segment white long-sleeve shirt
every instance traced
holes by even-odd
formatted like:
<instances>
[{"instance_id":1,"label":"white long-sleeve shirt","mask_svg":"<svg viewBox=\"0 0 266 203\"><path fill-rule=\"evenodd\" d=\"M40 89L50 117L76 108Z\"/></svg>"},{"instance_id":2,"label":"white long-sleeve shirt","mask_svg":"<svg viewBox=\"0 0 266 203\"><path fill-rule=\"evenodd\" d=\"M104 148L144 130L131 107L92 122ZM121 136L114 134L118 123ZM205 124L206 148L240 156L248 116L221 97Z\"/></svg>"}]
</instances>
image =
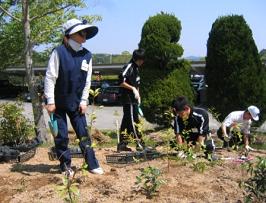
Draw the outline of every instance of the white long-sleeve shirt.
<instances>
[{"instance_id":1,"label":"white long-sleeve shirt","mask_svg":"<svg viewBox=\"0 0 266 203\"><path fill-rule=\"evenodd\" d=\"M244 111L233 111L227 116L223 122L223 124L227 127L233 127L233 125L238 125L243 133L248 134L250 133L250 129L252 121L249 119L250 120L245 120L243 119Z\"/></svg>"},{"instance_id":2,"label":"white long-sleeve shirt","mask_svg":"<svg viewBox=\"0 0 266 203\"><path fill-rule=\"evenodd\" d=\"M54 104L55 102L54 96L55 98L54 91L55 87L57 78L58 78L59 68L59 58L58 54L56 50L54 50L51 55L48 64L47 68L46 73L44 88L44 94L47 100L48 105L49 104ZM87 104L89 95L89 91L91 83L92 69L92 58L89 62L88 67L88 71L85 86L83 90L80 104L85 105ZM83 49L82 45L78 43L71 39L70 38L68 42L69 44L73 50L78 51Z\"/></svg>"}]
</instances>

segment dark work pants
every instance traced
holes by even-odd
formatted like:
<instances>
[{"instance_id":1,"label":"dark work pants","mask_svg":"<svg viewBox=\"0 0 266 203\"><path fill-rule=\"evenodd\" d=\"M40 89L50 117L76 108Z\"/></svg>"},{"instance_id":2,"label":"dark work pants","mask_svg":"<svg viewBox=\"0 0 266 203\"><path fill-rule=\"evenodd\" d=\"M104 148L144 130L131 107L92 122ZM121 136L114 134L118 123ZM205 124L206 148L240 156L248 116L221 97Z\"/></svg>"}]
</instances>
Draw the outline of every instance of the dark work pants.
<instances>
[{"instance_id":1,"label":"dark work pants","mask_svg":"<svg viewBox=\"0 0 266 203\"><path fill-rule=\"evenodd\" d=\"M139 123L138 109L138 105L136 104L124 104L123 107L123 116L121 125L120 130L120 144L124 144L126 145L128 144L128 140L123 133L126 129L127 130L127 134L132 136L137 139L141 139L141 135L138 130L138 128L133 124L135 123Z\"/></svg>"},{"instance_id":2,"label":"dark work pants","mask_svg":"<svg viewBox=\"0 0 266 203\"><path fill-rule=\"evenodd\" d=\"M65 172L66 167L70 167L71 165L71 156L68 147L69 140L68 135L67 119L66 114L69 116L71 123L76 134L79 140L80 140L79 145L80 147L86 162L88 165L88 169L91 170L99 167L99 165L97 159L96 159L94 150L90 147L91 145L91 141L89 135L89 133L87 127L86 119L84 114L81 114L77 111L72 112L63 110L61 109L56 109L55 114L55 119L57 120L58 126L58 134L54 139L57 156L58 158L59 156L60 165L60 169Z\"/></svg>"}]
</instances>

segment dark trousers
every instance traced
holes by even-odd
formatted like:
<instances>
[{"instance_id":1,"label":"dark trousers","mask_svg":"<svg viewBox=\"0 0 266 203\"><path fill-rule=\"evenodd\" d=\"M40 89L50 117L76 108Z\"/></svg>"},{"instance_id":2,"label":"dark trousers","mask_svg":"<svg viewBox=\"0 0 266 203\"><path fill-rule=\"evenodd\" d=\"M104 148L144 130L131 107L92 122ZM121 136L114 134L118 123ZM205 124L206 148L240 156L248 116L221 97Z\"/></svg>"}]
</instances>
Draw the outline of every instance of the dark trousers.
<instances>
[{"instance_id":1,"label":"dark trousers","mask_svg":"<svg viewBox=\"0 0 266 203\"><path fill-rule=\"evenodd\" d=\"M128 135L130 135L137 139L141 139L141 135L134 123L138 124L140 121L139 122L138 109L138 105L136 104L124 104L123 107L123 116L121 125L120 130L120 144L124 144L126 145L128 144L128 140L126 136L122 133L126 130Z\"/></svg>"},{"instance_id":2,"label":"dark trousers","mask_svg":"<svg viewBox=\"0 0 266 203\"><path fill-rule=\"evenodd\" d=\"M58 157L59 157L60 164L60 168L63 172L66 168L71 166L71 158L70 151L68 147L69 140L68 135L67 119L66 114L69 116L71 123L78 138L80 140L79 145L84 156L85 160L88 165L88 169L91 170L99 167L99 165L97 159L96 159L94 150L90 147L91 145L91 141L87 127L86 119L84 114L81 114L77 111L72 112L63 110L61 109L56 109L55 114L55 119L57 120L58 126L58 134L54 139L57 156Z\"/></svg>"}]
</instances>

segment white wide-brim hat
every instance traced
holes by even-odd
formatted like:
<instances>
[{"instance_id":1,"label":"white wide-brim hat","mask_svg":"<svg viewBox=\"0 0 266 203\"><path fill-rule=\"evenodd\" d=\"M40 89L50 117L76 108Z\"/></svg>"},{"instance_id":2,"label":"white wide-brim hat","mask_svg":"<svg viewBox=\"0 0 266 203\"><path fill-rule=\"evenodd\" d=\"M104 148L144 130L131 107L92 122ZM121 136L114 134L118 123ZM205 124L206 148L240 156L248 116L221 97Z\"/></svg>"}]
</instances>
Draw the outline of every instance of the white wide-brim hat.
<instances>
[{"instance_id":1,"label":"white wide-brim hat","mask_svg":"<svg viewBox=\"0 0 266 203\"><path fill-rule=\"evenodd\" d=\"M66 35L70 35L78 32L82 30L83 30L87 33L86 35L86 39L89 39L95 36L98 32L98 27L88 24L87 25L87 21L83 21L83 22L77 19L70 19L72 20L68 20L63 26L64 34Z\"/></svg>"},{"instance_id":2,"label":"white wide-brim hat","mask_svg":"<svg viewBox=\"0 0 266 203\"><path fill-rule=\"evenodd\" d=\"M258 121L259 119L260 110L255 106L249 106L248 109L249 112L253 119L253 120Z\"/></svg>"}]
</instances>

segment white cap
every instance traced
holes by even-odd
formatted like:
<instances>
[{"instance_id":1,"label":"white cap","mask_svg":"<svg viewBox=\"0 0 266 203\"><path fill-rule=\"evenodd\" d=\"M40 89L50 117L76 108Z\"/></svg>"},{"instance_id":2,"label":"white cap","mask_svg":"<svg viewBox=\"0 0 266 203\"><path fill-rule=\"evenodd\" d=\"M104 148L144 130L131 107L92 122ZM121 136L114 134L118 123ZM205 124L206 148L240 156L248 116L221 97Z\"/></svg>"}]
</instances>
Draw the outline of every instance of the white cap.
<instances>
[{"instance_id":1,"label":"white cap","mask_svg":"<svg viewBox=\"0 0 266 203\"><path fill-rule=\"evenodd\" d=\"M248 110L251 115L253 119L253 120L258 121L259 120L259 116L260 110L255 106L250 106L249 105Z\"/></svg>"},{"instance_id":2,"label":"white cap","mask_svg":"<svg viewBox=\"0 0 266 203\"><path fill-rule=\"evenodd\" d=\"M98 27L91 25L87 24L87 21L83 21L83 22L77 19L72 19L70 20L69 20L64 24L63 25L64 34L66 35L70 35L78 32L82 30L85 30L87 34L86 37L86 39L89 39L95 36L98 32Z\"/></svg>"}]
</instances>

